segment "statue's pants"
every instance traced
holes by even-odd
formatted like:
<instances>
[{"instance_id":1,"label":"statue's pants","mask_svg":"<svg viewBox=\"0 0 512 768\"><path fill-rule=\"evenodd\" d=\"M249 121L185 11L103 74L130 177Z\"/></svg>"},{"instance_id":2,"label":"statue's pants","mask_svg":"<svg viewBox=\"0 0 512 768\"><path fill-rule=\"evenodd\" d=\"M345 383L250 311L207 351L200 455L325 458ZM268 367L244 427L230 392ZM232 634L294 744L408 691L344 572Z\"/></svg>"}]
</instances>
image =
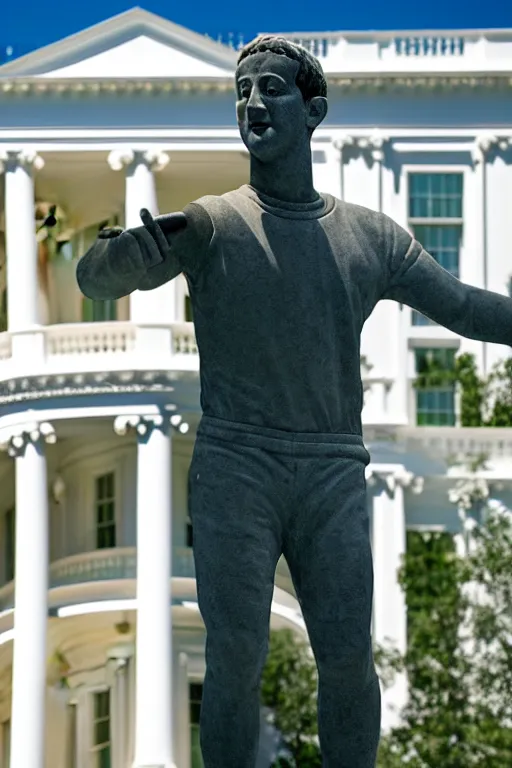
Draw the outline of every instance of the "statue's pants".
<instances>
[{"instance_id":1,"label":"statue's pants","mask_svg":"<svg viewBox=\"0 0 512 768\"><path fill-rule=\"evenodd\" d=\"M370 459L360 436L286 432L203 417L198 430L190 473L190 506L199 606L206 628L206 667L200 723L201 743L205 768L254 768L259 738L259 685L267 653L276 564L282 553L287 559L319 671L318 716L323 765L328 768L374 768L380 732L380 692L372 655L371 628L373 573L364 469Z\"/></svg>"}]
</instances>

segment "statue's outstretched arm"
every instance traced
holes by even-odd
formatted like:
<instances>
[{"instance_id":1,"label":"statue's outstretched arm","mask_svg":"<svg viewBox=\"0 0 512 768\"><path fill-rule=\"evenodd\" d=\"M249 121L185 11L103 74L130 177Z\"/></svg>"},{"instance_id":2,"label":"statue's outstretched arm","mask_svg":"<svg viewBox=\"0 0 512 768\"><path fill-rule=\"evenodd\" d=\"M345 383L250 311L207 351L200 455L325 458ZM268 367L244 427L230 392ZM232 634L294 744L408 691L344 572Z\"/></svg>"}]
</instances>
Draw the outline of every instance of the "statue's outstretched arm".
<instances>
[{"instance_id":1,"label":"statue's outstretched arm","mask_svg":"<svg viewBox=\"0 0 512 768\"><path fill-rule=\"evenodd\" d=\"M421 247L417 241L413 241L409 253L382 298L392 299L405 304L420 312L435 322L462 336L475 340L512 346L512 298L487 290L465 284L439 265L437 261Z\"/></svg>"},{"instance_id":2,"label":"statue's outstretched arm","mask_svg":"<svg viewBox=\"0 0 512 768\"><path fill-rule=\"evenodd\" d=\"M165 265L166 280L172 279L182 271L183 267L172 247L173 237L187 227L187 219L184 213L175 213L157 217L153 219L147 210L142 209L141 216L144 226L124 230L118 227L105 229L99 232L97 240L78 262L76 275L79 288L86 297L96 300L118 299L139 289L152 269Z\"/></svg>"}]
</instances>

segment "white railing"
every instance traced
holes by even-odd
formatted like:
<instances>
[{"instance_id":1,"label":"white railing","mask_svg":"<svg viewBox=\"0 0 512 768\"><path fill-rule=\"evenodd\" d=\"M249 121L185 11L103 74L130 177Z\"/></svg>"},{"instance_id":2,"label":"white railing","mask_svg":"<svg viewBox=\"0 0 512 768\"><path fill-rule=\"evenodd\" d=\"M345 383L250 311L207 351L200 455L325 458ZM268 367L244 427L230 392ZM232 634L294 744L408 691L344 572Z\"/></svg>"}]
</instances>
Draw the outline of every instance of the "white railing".
<instances>
[{"instance_id":1,"label":"white railing","mask_svg":"<svg viewBox=\"0 0 512 768\"><path fill-rule=\"evenodd\" d=\"M418 36L396 37L393 40L393 48L395 56L463 56L465 41L464 37L451 35L449 36Z\"/></svg>"},{"instance_id":2,"label":"white railing","mask_svg":"<svg viewBox=\"0 0 512 768\"><path fill-rule=\"evenodd\" d=\"M132 579L136 579L136 547L124 547L91 551L70 556L55 561L50 565L49 588L52 589L93 582ZM172 555L172 577L177 578L195 578L195 570L192 549L184 547L174 547ZM0 611L13 607L14 597L14 582L12 581L0 587Z\"/></svg>"},{"instance_id":3,"label":"white railing","mask_svg":"<svg viewBox=\"0 0 512 768\"><path fill-rule=\"evenodd\" d=\"M79 323L45 326L30 332L0 333L0 382L20 377L121 371L126 370L178 370L195 371L199 369L198 352L193 323L176 323L168 325L149 326L120 321L116 322Z\"/></svg>"},{"instance_id":4,"label":"white railing","mask_svg":"<svg viewBox=\"0 0 512 768\"><path fill-rule=\"evenodd\" d=\"M330 74L371 73L458 72L479 71L502 73L510 71L512 67L512 30L475 30L451 31L422 30L398 32L336 32L314 33L283 33L282 36L303 46L321 61L324 71Z\"/></svg>"},{"instance_id":5,"label":"white railing","mask_svg":"<svg viewBox=\"0 0 512 768\"><path fill-rule=\"evenodd\" d=\"M46 350L48 358L63 356L106 354L121 354L130 352L135 348L136 330L134 324L121 322L112 323L99 323L56 325L45 328Z\"/></svg>"},{"instance_id":6,"label":"white railing","mask_svg":"<svg viewBox=\"0 0 512 768\"><path fill-rule=\"evenodd\" d=\"M372 45L379 55L389 51L393 56L400 57L439 56L463 56L466 43L482 36L482 33L463 34L440 32L430 32L418 31L399 34L386 32L377 33L355 32L339 32L283 35L288 39L304 47L317 58L322 59L328 58L331 52L342 43L348 46Z\"/></svg>"},{"instance_id":7,"label":"white railing","mask_svg":"<svg viewBox=\"0 0 512 768\"><path fill-rule=\"evenodd\" d=\"M486 456L491 460L509 460L512 456L512 428L472 427L433 427L424 426L420 427L399 427L399 437L404 438L411 449L418 448L440 459L453 459L471 456Z\"/></svg>"}]
</instances>

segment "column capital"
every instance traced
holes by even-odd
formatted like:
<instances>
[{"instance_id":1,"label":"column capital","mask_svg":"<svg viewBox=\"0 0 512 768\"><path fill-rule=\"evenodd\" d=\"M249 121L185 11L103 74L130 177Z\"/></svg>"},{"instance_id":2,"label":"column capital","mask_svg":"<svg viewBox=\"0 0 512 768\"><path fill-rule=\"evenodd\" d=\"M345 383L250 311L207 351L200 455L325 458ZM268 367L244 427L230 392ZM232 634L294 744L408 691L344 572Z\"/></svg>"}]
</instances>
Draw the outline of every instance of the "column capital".
<instances>
[{"instance_id":1,"label":"column capital","mask_svg":"<svg viewBox=\"0 0 512 768\"><path fill-rule=\"evenodd\" d=\"M337 134L336 138L332 142L333 147L342 155L345 148L349 146L354 146L355 142L355 137L347 133Z\"/></svg>"},{"instance_id":2,"label":"column capital","mask_svg":"<svg viewBox=\"0 0 512 768\"><path fill-rule=\"evenodd\" d=\"M383 486L388 493L393 495L397 488L409 489L416 495L422 493L424 485L424 478L416 475L408 470L402 465L374 465L370 464L365 471L365 477L369 487Z\"/></svg>"},{"instance_id":3,"label":"column capital","mask_svg":"<svg viewBox=\"0 0 512 768\"><path fill-rule=\"evenodd\" d=\"M108 163L111 169L115 171L119 171L127 168L133 165L144 164L153 172L157 172L163 169L169 163L170 159L169 154L158 149L152 149L143 151L133 150L129 148L113 150L108 154Z\"/></svg>"},{"instance_id":4,"label":"column capital","mask_svg":"<svg viewBox=\"0 0 512 768\"><path fill-rule=\"evenodd\" d=\"M116 417L114 421L114 432L122 437L132 431L135 431L139 439L146 438L150 435L153 430L158 429L165 432L170 426L180 433L185 434L189 429L189 425L183 421L183 417L178 414L174 414L168 418L162 414L148 415L131 414Z\"/></svg>"},{"instance_id":5,"label":"column capital","mask_svg":"<svg viewBox=\"0 0 512 768\"><path fill-rule=\"evenodd\" d=\"M366 148L371 154L373 161L382 162L384 158L384 147L389 141L389 137L383 134L380 130L376 130L373 134L366 139Z\"/></svg>"},{"instance_id":6,"label":"column capital","mask_svg":"<svg viewBox=\"0 0 512 768\"><path fill-rule=\"evenodd\" d=\"M44 159L34 151L24 150L13 151L7 150L2 150L0 153L0 172L5 171L11 171L18 167L22 167L28 170L33 170L37 171L43 168L45 164Z\"/></svg>"},{"instance_id":7,"label":"column capital","mask_svg":"<svg viewBox=\"0 0 512 768\"><path fill-rule=\"evenodd\" d=\"M5 427L0 430L0 450L5 450L11 457L16 458L24 455L26 447L29 443L36 444L54 444L58 440L53 425L48 422L32 422L21 425L17 425L13 427Z\"/></svg>"},{"instance_id":8,"label":"column capital","mask_svg":"<svg viewBox=\"0 0 512 768\"><path fill-rule=\"evenodd\" d=\"M500 145L502 143L498 137L490 132L486 132L475 137L474 143L471 154L474 164L477 165L484 162L487 155L493 147ZM505 140L505 146L509 143Z\"/></svg>"}]
</instances>

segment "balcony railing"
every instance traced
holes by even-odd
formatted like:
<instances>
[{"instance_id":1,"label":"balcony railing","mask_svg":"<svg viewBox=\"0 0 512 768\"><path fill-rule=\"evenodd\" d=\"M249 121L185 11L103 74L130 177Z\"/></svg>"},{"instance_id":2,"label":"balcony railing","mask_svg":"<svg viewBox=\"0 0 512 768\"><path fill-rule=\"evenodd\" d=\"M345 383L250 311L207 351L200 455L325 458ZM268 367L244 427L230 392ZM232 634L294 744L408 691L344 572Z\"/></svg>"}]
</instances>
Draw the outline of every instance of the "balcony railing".
<instances>
[{"instance_id":1,"label":"balcony railing","mask_svg":"<svg viewBox=\"0 0 512 768\"><path fill-rule=\"evenodd\" d=\"M50 589L70 586L93 582L110 581L136 578L136 547L131 547L99 550L73 555L53 562L50 566L49 579L49 585ZM192 549L184 547L175 547L172 553L172 577L177 578L195 578L195 570ZM14 601L14 582L11 581L0 588L0 611L13 607Z\"/></svg>"},{"instance_id":2,"label":"balcony railing","mask_svg":"<svg viewBox=\"0 0 512 768\"><path fill-rule=\"evenodd\" d=\"M0 333L0 382L24 376L38 377L59 374L73 374L148 369L194 371L199 370L199 360L193 323L177 323L159 326L150 326L118 321L45 326L28 332Z\"/></svg>"},{"instance_id":3,"label":"balcony railing","mask_svg":"<svg viewBox=\"0 0 512 768\"><path fill-rule=\"evenodd\" d=\"M512 32L506 30L422 31L386 32L337 32L315 33L282 33L284 37L302 45L321 61L324 71L329 73L430 72L454 72L485 71L504 72L509 71L512 65Z\"/></svg>"},{"instance_id":4,"label":"balcony railing","mask_svg":"<svg viewBox=\"0 0 512 768\"><path fill-rule=\"evenodd\" d=\"M70 556L55 561L50 565L49 582L50 589L72 586L86 583L130 579L136 579L136 547L125 547L91 551ZM195 579L195 567L192 549L187 547L174 547L172 555L172 578L190 578ZM0 588L0 612L13 607L14 603L14 582L10 581ZM288 566L282 557L277 567L277 575L286 579L290 578Z\"/></svg>"},{"instance_id":5,"label":"balcony railing","mask_svg":"<svg viewBox=\"0 0 512 768\"><path fill-rule=\"evenodd\" d=\"M420 427L398 427L397 432L397 437L405 441L407 449L411 451L419 450L435 458L449 461L463 460L469 456L486 456L490 461L509 462L512 454L512 428L472 427L428 426Z\"/></svg>"}]
</instances>

